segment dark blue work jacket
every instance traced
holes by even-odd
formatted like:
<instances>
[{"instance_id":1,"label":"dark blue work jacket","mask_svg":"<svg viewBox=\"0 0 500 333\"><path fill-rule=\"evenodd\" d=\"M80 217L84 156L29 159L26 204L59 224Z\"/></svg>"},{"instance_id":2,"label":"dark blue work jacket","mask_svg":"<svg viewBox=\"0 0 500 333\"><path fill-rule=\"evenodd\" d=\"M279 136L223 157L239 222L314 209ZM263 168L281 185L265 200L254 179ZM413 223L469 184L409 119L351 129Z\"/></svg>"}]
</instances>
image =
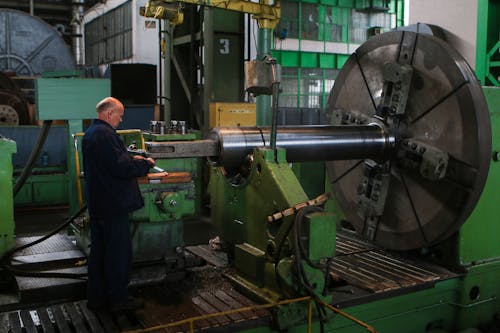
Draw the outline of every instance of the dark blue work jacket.
<instances>
[{"instance_id":1,"label":"dark blue work jacket","mask_svg":"<svg viewBox=\"0 0 500 333\"><path fill-rule=\"evenodd\" d=\"M103 218L119 214L129 213L140 208L144 205L139 189L136 178L147 174L151 165L145 160L136 160L131 157L115 129L105 121L95 119L92 124L85 132L82 142L83 163L86 188L86 195L89 213L92 218Z\"/></svg>"}]
</instances>

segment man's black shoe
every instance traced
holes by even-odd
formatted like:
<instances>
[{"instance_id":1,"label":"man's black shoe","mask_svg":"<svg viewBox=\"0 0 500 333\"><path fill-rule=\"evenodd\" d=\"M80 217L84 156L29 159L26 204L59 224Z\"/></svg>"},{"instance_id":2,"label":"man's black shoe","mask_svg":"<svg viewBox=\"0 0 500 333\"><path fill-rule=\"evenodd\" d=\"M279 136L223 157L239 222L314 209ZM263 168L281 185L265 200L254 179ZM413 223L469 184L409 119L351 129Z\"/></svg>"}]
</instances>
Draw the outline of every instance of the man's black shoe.
<instances>
[{"instance_id":1,"label":"man's black shoe","mask_svg":"<svg viewBox=\"0 0 500 333\"><path fill-rule=\"evenodd\" d=\"M139 309L144 307L144 303L141 299L137 299L132 297L129 297L126 301L114 303L111 304L110 308L111 312L118 312L131 311Z\"/></svg>"}]
</instances>

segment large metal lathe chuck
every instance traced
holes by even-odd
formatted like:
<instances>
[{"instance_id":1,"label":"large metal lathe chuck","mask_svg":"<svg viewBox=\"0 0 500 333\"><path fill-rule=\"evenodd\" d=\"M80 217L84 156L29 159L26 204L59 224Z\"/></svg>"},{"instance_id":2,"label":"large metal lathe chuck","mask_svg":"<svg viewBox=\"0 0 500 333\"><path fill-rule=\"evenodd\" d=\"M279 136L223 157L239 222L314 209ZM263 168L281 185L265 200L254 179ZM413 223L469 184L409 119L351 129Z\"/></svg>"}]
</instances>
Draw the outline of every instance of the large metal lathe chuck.
<instances>
[{"instance_id":1,"label":"large metal lathe chuck","mask_svg":"<svg viewBox=\"0 0 500 333\"><path fill-rule=\"evenodd\" d=\"M491 149L491 130L488 111L482 90L473 72L462 56L440 39L429 35L398 31L382 34L367 41L350 57L337 78L329 99L327 110L332 125L354 125L380 121L395 138L394 152L388 161L361 160L337 161L326 162L334 193L348 220L357 232L374 243L390 249L407 250L429 246L444 240L458 230L473 210L480 196L488 174Z\"/></svg>"}]
</instances>

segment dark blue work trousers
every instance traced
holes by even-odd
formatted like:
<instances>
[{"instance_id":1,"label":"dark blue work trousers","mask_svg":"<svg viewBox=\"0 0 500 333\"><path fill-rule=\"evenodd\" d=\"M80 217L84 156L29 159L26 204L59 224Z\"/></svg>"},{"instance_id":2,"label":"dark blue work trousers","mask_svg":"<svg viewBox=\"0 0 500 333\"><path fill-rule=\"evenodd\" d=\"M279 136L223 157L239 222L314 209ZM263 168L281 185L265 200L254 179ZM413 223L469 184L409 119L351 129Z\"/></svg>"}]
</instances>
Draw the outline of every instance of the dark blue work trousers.
<instances>
[{"instance_id":1,"label":"dark blue work trousers","mask_svg":"<svg viewBox=\"0 0 500 333\"><path fill-rule=\"evenodd\" d=\"M121 214L106 218L91 218L90 224L91 228L91 240L90 255L88 265L88 272L87 295L89 302L102 305L109 304L114 304L126 301L128 297L128 286L130 279L132 260L132 248L130 226L128 214Z\"/></svg>"}]
</instances>

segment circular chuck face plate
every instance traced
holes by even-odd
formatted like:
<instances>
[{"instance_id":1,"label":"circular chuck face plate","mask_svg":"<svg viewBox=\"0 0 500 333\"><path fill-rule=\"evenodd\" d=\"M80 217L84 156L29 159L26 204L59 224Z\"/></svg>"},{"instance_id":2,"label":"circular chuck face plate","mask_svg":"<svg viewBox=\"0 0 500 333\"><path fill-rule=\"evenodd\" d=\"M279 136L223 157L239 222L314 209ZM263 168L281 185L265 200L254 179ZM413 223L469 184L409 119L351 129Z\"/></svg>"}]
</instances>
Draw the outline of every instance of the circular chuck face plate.
<instances>
[{"instance_id":1,"label":"circular chuck face plate","mask_svg":"<svg viewBox=\"0 0 500 333\"><path fill-rule=\"evenodd\" d=\"M447 44L433 36L408 32L399 31L382 34L371 39L364 44L349 58L338 77L329 98L327 113L332 124L362 124L373 122L383 123L387 131L394 135L395 143L386 161L361 160L328 162L327 167L333 190L347 220L361 236L387 249L407 250L430 246L442 241L457 231L473 210L480 196L488 174L491 149L491 130L488 111L482 90L473 72L463 58Z\"/></svg>"}]
</instances>

